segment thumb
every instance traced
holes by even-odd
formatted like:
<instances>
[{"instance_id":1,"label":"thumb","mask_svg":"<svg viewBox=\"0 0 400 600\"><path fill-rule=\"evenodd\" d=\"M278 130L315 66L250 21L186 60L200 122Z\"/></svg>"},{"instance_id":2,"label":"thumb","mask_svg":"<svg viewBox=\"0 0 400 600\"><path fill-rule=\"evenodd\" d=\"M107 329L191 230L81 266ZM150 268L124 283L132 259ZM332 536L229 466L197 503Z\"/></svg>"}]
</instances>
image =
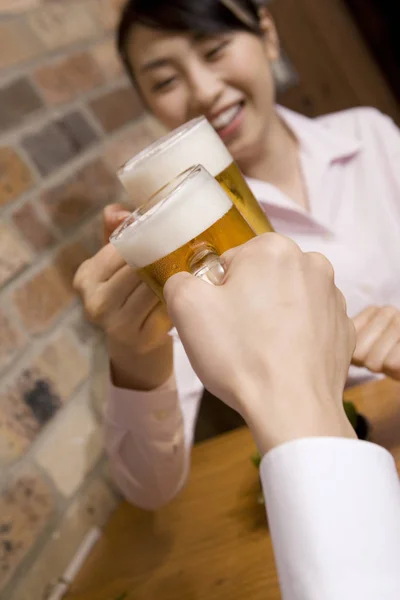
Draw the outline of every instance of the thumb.
<instances>
[{"instance_id":1,"label":"thumb","mask_svg":"<svg viewBox=\"0 0 400 600\"><path fill-rule=\"evenodd\" d=\"M243 245L242 245L235 247L226 251L220 258L221 263L226 271L227 270L228 270L231 264L235 258L240 252Z\"/></svg>"},{"instance_id":2,"label":"thumb","mask_svg":"<svg viewBox=\"0 0 400 600\"><path fill-rule=\"evenodd\" d=\"M209 339L213 331L213 316L219 307L215 295L219 289L185 271L172 276L164 286L164 296L170 318L177 330L181 341L192 364L196 357L197 352L202 343L201 332L208 332L204 339Z\"/></svg>"},{"instance_id":3,"label":"thumb","mask_svg":"<svg viewBox=\"0 0 400 600\"><path fill-rule=\"evenodd\" d=\"M103 213L103 225L104 243L108 243L109 239L112 234L119 226L131 213L121 204L116 203L106 206Z\"/></svg>"},{"instance_id":4,"label":"thumb","mask_svg":"<svg viewBox=\"0 0 400 600\"><path fill-rule=\"evenodd\" d=\"M179 330L179 326L185 324L193 318L197 318L200 306L206 300L207 294L212 293L214 286L194 276L187 272L180 272L169 278L164 287L164 298L166 302L169 315L174 324Z\"/></svg>"},{"instance_id":5,"label":"thumb","mask_svg":"<svg viewBox=\"0 0 400 600\"><path fill-rule=\"evenodd\" d=\"M167 281L164 286L163 293L166 304L168 309L172 308L178 298L178 300L182 295L183 291L187 289L190 284L191 280L196 279L194 276L187 272L183 271L175 274L170 277Z\"/></svg>"}]
</instances>

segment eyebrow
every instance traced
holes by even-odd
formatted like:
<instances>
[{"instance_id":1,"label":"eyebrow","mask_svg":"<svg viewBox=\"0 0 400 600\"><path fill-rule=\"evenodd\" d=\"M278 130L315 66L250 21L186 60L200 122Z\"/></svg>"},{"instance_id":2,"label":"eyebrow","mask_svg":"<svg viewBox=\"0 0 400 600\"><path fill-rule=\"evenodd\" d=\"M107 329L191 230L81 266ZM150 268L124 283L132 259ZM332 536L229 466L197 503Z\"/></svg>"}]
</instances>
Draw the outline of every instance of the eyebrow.
<instances>
[{"instance_id":1,"label":"eyebrow","mask_svg":"<svg viewBox=\"0 0 400 600\"><path fill-rule=\"evenodd\" d=\"M148 62L143 65L140 69L141 72L146 72L153 69L162 67L167 66L170 62L169 60L164 58L159 58L161 59L156 59Z\"/></svg>"},{"instance_id":2,"label":"eyebrow","mask_svg":"<svg viewBox=\"0 0 400 600\"><path fill-rule=\"evenodd\" d=\"M195 33L194 35L193 33L192 39L194 43L199 42L201 42L208 39L211 39L216 36L213 35L201 33Z\"/></svg>"}]
</instances>

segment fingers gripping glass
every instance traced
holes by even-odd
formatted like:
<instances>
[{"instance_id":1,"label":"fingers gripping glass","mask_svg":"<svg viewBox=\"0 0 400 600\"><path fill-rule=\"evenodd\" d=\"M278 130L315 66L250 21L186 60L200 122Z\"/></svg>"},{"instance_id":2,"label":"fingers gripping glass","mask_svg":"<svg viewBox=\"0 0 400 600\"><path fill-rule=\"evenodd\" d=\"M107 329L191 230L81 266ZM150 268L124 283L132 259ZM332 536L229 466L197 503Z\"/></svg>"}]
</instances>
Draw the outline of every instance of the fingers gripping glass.
<instances>
[{"instance_id":1,"label":"fingers gripping glass","mask_svg":"<svg viewBox=\"0 0 400 600\"><path fill-rule=\"evenodd\" d=\"M179 272L186 271L218 286L224 278L224 269L220 257L226 251L244 243L254 237L255 233L214 178L202 166L196 166L184 172L156 193L149 201L132 213L112 235L110 241L129 265L138 271L140 277L162 298L164 285L171 276Z\"/></svg>"}]
</instances>

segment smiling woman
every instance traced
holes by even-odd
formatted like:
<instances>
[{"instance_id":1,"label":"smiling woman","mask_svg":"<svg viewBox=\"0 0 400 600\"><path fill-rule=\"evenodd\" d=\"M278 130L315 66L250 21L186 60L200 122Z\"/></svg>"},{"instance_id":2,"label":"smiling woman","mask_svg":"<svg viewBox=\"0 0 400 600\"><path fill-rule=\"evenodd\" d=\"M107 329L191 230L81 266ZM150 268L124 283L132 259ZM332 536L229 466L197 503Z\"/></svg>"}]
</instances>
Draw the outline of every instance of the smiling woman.
<instances>
[{"instance_id":1,"label":"smiling woman","mask_svg":"<svg viewBox=\"0 0 400 600\"><path fill-rule=\"evenodd\" d=\"M312 120L276 105L272 66L280 55L278 32L263 0L128 0L121 22L118 45L126 66L149 110L170 130L202 114L207 117L240 167L262 211L268 215L275 230L293 240L305 251L323 253L334 266L336 283L346 298L349 315L354 319L358 339L350 377L353 383L371 375L364 368L400 379L400 181L399 177L400 135L392 120L372 108L358 108ZM160 506L174 497L186 481L200 404L204 410L203 386L193 370L179 338L167 335L172 326L166 308L108 245L79 270L75 283L81 292L88 314L107 332L113 378L107 416L107 443L115 478L124 494L134 503L151 509ZM108 207L105 216L106 229L112 231L126 216L119 207ZM214 433L223 431L217 403L211 402L209 411L214 419ZM290 379L293 366L281 356Z\"/></svg>"},{"instance_id":2,"label":"smiling woman","mask_svg":"<svg viewBox=\"0 0 400 600\"><path fill-rule=\"evenodd\" d=\"M274 87L271 65L279 56L279 44L274 24L266 9L249 0L221 2L217 0L204 0L197 2L184 0L166 3L143 0L127 3L119 29L118 46L128 70L149 109L167 128L172 129L203 113L211 122L237 161L248 171L265 144L265 128L283 128L273 111Z\"/></svg>"}]
</instances>

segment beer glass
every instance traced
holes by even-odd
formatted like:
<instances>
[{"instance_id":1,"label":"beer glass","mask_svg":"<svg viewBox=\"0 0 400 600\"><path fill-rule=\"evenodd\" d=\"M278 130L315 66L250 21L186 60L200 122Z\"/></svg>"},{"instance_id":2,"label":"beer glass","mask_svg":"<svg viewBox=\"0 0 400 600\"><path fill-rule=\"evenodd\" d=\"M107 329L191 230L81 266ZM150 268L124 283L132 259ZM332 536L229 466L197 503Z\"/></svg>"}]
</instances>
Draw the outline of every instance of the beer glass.
<instances>
[{"instance_id":1,"label":"beer glass","mask_svg":"<svg viewBox=\"0 0 400 600\"><path fill-rule=\"evenodd\" d=\"M198 165L181 174L161 189L146 203L133 212L111 236L110 241L125 260L154 291L162 300L164 283L175 273L186 271L216 285L220 284L225 273L219 257L228 250L244 243L255 236L254 232L227 195L214 179L203 167Z\"/></svg>"},{"instance_id":2,"label":"beer glass","mask_svg":"<svg viewBox=\"0 0 400 600\"><path fill-rule=\"evenodd\" d=\"M200 117L189 122L155 142L125 164L118 172L119 178L126 189L131 200L138 206L146 202L161 186L165 185L178 175L194 165L201 164L218 182L227 193L239 211L257 234L273 231L271 224L249 188L238 167L220 138L206 118Z\"/></svg>"}]
</instances>

